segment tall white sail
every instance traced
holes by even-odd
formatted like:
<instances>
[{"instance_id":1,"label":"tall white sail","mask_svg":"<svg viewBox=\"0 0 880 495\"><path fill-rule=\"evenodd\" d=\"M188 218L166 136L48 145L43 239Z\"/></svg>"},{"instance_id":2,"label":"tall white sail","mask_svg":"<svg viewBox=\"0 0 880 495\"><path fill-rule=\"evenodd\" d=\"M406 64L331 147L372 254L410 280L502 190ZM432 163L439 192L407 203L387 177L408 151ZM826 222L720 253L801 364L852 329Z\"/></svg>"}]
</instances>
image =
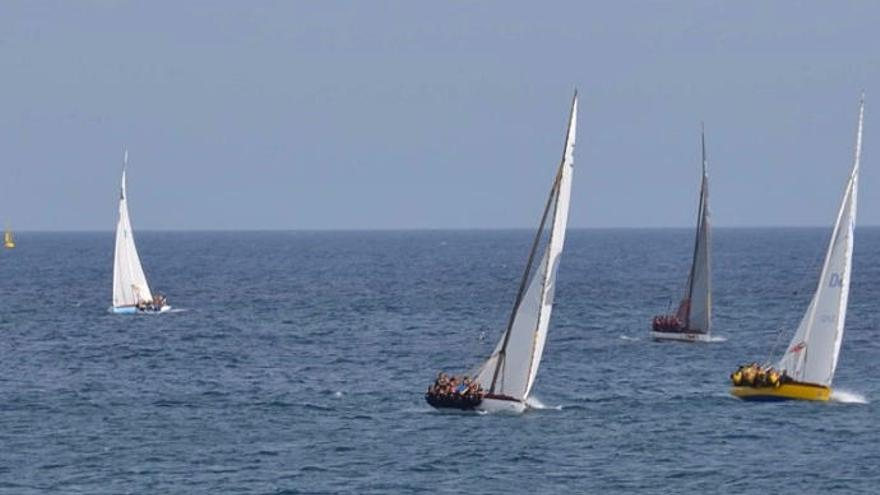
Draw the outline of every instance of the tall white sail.
<instances>
[{"instance_id":1,"label":"tall white sail","mask_svg":"<svg viewBox=\"0 0 880 495\"><path fill-rule=\"evenodd\" d=\"M703 135L702 144L702 175L695 245L691 269L688 280L688 292L682 304L684 315L678 315L687 329L708 333L711 329L711 288L710 265L710 217L708 203L708 186L707 163L705 149L705 139Z\"/></svg>"},{"instance_id":2,"label":"tall white sail","mask_svg":"<svg viewBox=\"0 0 880 495\"><path fill-rule=\"evenodd\" d=\"M113 306L118 307L135 305L141 302L151 302L153 297L146 279L137 251L128 212L126 190L126 172L124 167L122 177L119 207L119 218L116 230L116 237L114 263L113 292ZM126 150L124 159L126 167L128 154Z\"/></svg>"},{"instance_id":3,"label":"tall white sail","mask_svg":"<svg viewBox=\"0 0 880 495\"><path fill-rule=\"evenodd\" d=\"M548 215L552 211L552 221L548 239L541 260L536 266L519 298L507 331L503 334L492 355L477 372L476 381L484 388L495 394L509 396L522 401L529 395L540 365L552 311L557 270L564 244L570 202L577 120L577 95L574 96L563 157L537 234L525 276L529 277L535 252L539 244Z\"/></svg>"},{"instance_id":4,"label":"tall white sail","mask_svg":"<svg viewBox=\"0 0 880 495\"><path fill-rule=\"evenodd\" d=\"M836 367L844 329L851 274L854 228L856 215L859 166L861 150L864 101L860 105L854 164L845 189L816 291L806 312L778 367L784 370L797 381L827 386L831 385Z\"/></svg>"}]
</instances>

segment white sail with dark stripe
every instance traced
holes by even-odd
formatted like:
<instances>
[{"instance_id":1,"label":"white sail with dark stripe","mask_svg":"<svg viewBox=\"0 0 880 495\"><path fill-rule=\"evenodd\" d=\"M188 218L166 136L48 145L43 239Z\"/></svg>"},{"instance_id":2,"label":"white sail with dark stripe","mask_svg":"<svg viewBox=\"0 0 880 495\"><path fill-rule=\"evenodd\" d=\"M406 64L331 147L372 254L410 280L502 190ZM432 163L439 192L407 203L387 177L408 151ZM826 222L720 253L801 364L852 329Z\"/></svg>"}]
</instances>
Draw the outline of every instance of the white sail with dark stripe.
<instances>
[{"instance_id":1,"label":"white sail with dark stripe","mask_svg":"<svg viewBox=\"0 0 880 495\"><path fill-rule=\"evenodd\" d=\"M570 202L577 120L577 95L574 94L562 160L553 183L530 255L508 326L490 358L480 367L475 380L491 394L523 401L529 396L539 369L549 326L553 305L557 270L564 245ZM536 259L537 250L541 245L545 247L540 258Z\"/></svg>"},{"instance_id":2,"label":"white sail with dark stripe","mask_svg":"<svg viewBox=\"0 0 880 495\"><path fill-rule=\"evenodd\" d=\"M691 262L684 295L675 313L658 315L653 318L651 336L656 340L674 340L694 342L711 342L712 308L711 275L711 228L709 204L709 194L705 134L704 130L701 134L702 159L701 164L702 168L695 235Z\"/></svg>"},{"instance_id":3,"label":"white sail with dark stripe","mask_svg":"<svg viewBox=\"0 0 880 495\"><path fill-rule=\"evenodd\" d=\"M711 287L710 264L710 219L708 197L708 186L707 163L705 148L705 138L703 133L702 144L702 172L700 196L698 211L698 218L692 263L688 279L688 292L681 306L685 311L680 317L687 330L709 333L711 329Z\"/></svg>"}]
</instances>

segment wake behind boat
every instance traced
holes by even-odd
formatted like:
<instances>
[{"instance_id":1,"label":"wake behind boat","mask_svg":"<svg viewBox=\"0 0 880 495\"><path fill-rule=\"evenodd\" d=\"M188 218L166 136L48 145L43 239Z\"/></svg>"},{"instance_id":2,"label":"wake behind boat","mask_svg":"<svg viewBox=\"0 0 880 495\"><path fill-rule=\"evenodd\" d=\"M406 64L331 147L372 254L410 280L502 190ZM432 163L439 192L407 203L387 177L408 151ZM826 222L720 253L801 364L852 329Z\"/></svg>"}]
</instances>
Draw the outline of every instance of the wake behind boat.
<instances>
[{"instance_id":1,"label":"wake behind boat","mask_svg":"<svg viewBox=\"0 0 880 495\"><path fill-rule=\"evenodd\" d=\"M527 407L527 400L534 384L542 356L552 311L557 270L564 244L570 200L577 118L577 93L574 94L562 159L553 182L529 256L507 327L489 359L473 373L473 377L451 378L441 374L425 395L426 401L435 408L473 411L522 413ZM543 256L536 264L536 255L545 237ZM549 220L549 233L544 232Z\"/></svg>"},{"instance_id":2,"label":"wake behind boat","mask_svg":"<svg viewBox=\"0 0 880 495\"><path fill-rule=\"evenodd\" d=\"M151 291L141 264L134 239L127 206L126 183L126 174L128 153L126 149L124 156L124 167L122 177L119 205L119 218L116 231L113 284L113 304L109 311L118 314L151 313L158 313L165 312L171 309L164 295L158 293L154 295Z\"/></svg>"},{"instance_id":3,"label":"wake behind boat","mask_svg":"<svg viewBox=\"0 0 880 495\"><path fill-rule=\"evenodd\" d=\"M775 368L769 368L757 365L742 366L731 375L732 387L731 394L745 400L777 401L790 399L820 401L828 401L831 395L831 385L838 361L845 323L851 275L855 220L857 205L857 190L862 138L864 99L863 95L860 103L854 162L851 173L847 182L815 293L785 353ZM771 379L774 372L780 379L775 381Z\"/></svg>"},{"instance_id":4,"label":"wake behind boat","mask_svg":"<svg viewBox=\"0 0 880 495\"><path fill-rule=\"evenodd\" d=\"M711 308L710 245L710 218L708 204L708 183L705 135L703 131L701 135L702 151L702 173L696 232L692 261L687 283L687 291L675 314L658 315L653 318L652 323L651 337L656 340L671 340L708 342L711 338Z\"/></svg>"}]
</instances>

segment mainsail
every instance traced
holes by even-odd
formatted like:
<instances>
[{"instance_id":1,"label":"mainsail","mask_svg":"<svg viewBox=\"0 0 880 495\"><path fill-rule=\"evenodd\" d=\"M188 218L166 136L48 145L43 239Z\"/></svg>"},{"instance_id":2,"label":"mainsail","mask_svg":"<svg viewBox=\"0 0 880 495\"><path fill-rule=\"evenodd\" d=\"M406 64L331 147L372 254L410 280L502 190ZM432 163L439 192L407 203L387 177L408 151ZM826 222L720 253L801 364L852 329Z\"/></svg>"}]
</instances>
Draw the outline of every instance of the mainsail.
<instances>
[{"instance_id":1,"label":"mainsail","mask_svg":"<svg viewBox=\"0 0 880 495\"><path fill-rule=\"evenodd\" d=\"M494 394L507 396L520 400L528 397L538 371L548 330L553 304L557 270L564 244L570 200L577 120L577 94L574 95L562 160L553 183L531 251L508 326L490 358L479 368L475 380L485 389ZM540 261L535 265L535 256L550 218L550 232Z\"/></svg>"},{"instance_id":2,"label":"mainsail","mask_svg":"<svg viewBox=\"0 0 880 495\"><path fill-rule=\"evenodd\" d=\"M816 291L778 367L784 370L797 381L827 386L831 385L836 367L844 329L850 283L854 230L857 205L857 189L862 137L864 98L860 104L854 163L838 213Z\"/></svg>"},{"instance_id":3,"label":"mainsail","mask_svg":"<svg viewBox=\"0 0 880 495\"><path fill-rule=\"evenodd\" d=\"M126 190L126 171L128 154L126 150L124 158L125 166L123 170L119 206L119 218L116 231L113 286L113 307L132 306L142 302L150 302L153 298L142 267L137 251L128 212Z\"/></svg>"},{"instance_id":4,"label":"mainsail","mask_svg":"<svg viewBox=\"0 0 880 495\"><path fill-rule=\"evenodd\" d=\"M688 278L687 292L685 297L681 302L677 316L687 330L709 333L711 329L711 289L710 266L710 217L708 205L708 182L705 137L704 132L701 137L702 145L702 173L696 233L691 269Z\"/></svg>"}]
</instances>

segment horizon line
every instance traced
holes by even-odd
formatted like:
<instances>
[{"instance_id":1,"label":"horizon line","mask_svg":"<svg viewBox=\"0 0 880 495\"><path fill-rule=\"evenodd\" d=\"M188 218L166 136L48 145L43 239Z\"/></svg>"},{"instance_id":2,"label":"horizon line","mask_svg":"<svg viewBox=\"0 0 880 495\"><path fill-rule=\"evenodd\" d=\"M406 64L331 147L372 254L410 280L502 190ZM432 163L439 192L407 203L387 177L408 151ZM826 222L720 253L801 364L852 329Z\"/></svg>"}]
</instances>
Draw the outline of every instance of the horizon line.
<instances>
[{"instance_id":1,"label":"horizon line","mask_svg":"<svg viewBox=\"0 0 880 495\"><path fill-rule=\"evenodd\" d=\"M240 233L303 232L327 233L342 232L444 232L467 231L535 231L534 227L400 227L378 228L346 228L284 228L246 229L224 228L183 228L157 229L147 228L137 229L142 233L172 233L176 232L185 233ZM590 227L568 227L567 231L638 230L693 230L693 226L594 226ZM712 230L744 230L749 229L758 230L781 229L806 229L833 228L827 225L735 225L731 226L714 226ZM26 233L114 233L116 229L11 229L15 234ZM866 225L857 225L855 229L864 228L878 228L880 224L870 224Z\"/></svg>"}]
</instances>

